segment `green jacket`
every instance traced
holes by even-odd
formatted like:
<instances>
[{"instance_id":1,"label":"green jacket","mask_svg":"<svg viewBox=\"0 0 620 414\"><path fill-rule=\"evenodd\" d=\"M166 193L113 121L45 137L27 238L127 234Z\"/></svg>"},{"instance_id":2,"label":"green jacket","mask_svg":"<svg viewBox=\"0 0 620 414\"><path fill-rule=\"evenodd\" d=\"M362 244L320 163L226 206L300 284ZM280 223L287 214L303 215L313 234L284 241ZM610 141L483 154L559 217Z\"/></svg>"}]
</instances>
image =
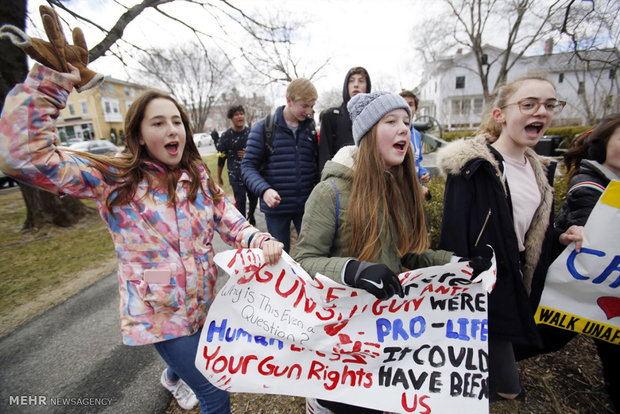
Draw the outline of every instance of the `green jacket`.
<instances>
[{"instance_id":1,"label":"green jacket","mask_svg":"<svg viewBox=\"0 0 620 414\"><path fill-rule=\"evenodd\" d=\"M348 260L356 258L348 256L348 249L350 242L350 233L344 223L351 192L352 179L346 175L353 164L353 157L357 150L356 146L345 146L324 167L321 180L313 190L305 205L305 211L294 259L313 277L318 272L342 284L342 270ZM377 252L374 262L384 264L397 274L402 272L404 268L413 269L444 264L450 261L453 253L439 250L428 250L420 254L408 253L402 258L393 246L391 238L388 238L382 249ZM336 218L336 194L332 184L327 180L332 180L338 189L339 199L338 224L337 234L333 249L332 257L328 257L334 235ZM407 229L398 229L403 232Z\"/></svg>"}]
</instances>

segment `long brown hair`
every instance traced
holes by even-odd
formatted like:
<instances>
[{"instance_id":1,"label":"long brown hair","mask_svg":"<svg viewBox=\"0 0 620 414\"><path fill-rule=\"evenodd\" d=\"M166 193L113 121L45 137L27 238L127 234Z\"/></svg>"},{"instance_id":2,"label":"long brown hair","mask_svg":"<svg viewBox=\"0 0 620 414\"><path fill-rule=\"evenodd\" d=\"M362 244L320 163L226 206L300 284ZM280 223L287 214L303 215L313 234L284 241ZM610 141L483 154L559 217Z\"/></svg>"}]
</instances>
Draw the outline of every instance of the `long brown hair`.
<instances>
[{"instance_id":1,"label":"long brown hair","mask_svg":"<svg viewBox=\"0 0 620 414\"><path fill-rule=\"evenodd\" d=\"M202 167L208 174L207 186L215 202L219 202L223 196L218 189L211 177L210 171L202 159L194 142L188 114L179 104L176 100L169 95L156 90L149 90L140 95L131 105L125 118L126 148L122 155L115 157L101 156L79 152L79 156L93 160L93 166L103 174L106 181L117 184L116 189L107 197L106 206L110 211L113 206L128 204L135 195L138 184L146 178L150 190L157 184L152 174L148 172L145 162L149 161L161 167L165 172L164 180L168 191L169 201L172 206L176 201L176 188L179 170L185 170L192 177L188 195L189 201L195 201L198 191L203 190L200 171ZM153 100L158 98L167 99L175 105L179 112L185 129L186 140L181 160L177 166L172 168L150 157L144 145L140 145L141 131L141 126L147 106Z\"/></svg>"},{"instance_id":2,"label":"long brown hair","mask_svg":"<svg viewBox=\"0 0 620 414\"><path fill-rule=\"evenodd\" d=\"M513 80L497 88L491 95L488 101L479 127L475 135L487 134L493 139L490 141L496 141L499 137L502 131L502 126L495 121L493 117L493 109L504 107L511 96L514 94L524 81L531 80L538 80L547 82L552 85L555 91L555 85L551 82L546 74L541 72L537 72L524 75Z\"/></svg>"},{"instance_id":3,"label":"long brown hair","mask_svg":"<svg viewBox=\"0 0 620 414\"><path fill-rule=\"evenodd\" d=\"M365 261L373 261L386 243L389 234L397 250L402 255L411 252L419 253L429 248L429 243L422 202L422 194L416 177L414 157L410 146L403 163L385 170L383 162L377 150L377 124L362 139L352 168L349 172L353 181L349 206L346 216L346 225L350 226L351 241L348 254ZM388 228L382 229L379 223L385 223Z\"/></svg>"},{"instance_id":4,"label":"long brown hair","mask_svg":"<svg viewBox=\"0 0 620 414\"><path fill-rule=\"evenodd\" d=\"M598 123L594 129L585 132L575 137L570 147L564 155L564 160L567 170L567 178L568 183L578 173L580 164L583 159L587 159L594 160L602 164L606 161L606 150L610 138L614 133L616 129L620 127L620 113L615 113L604 118Z\"/></svg>"}]
</instances>

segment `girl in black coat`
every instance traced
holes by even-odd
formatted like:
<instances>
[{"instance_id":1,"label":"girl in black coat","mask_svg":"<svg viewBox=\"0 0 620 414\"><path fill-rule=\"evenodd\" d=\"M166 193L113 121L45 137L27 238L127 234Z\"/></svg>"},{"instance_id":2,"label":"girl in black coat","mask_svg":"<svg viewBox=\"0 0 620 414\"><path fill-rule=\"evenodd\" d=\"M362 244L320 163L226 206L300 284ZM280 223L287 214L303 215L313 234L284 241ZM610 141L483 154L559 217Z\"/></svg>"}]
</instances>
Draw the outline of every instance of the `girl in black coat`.
<instances>
[{"instance_id":1,"label":"girl in black coat","mask_svg":"<svg viewBox=\"0 0 620 414\"><path fill-rule=\"evenodd\" d=\"M539 345L540 341L536 331L531 306L538 301L554 244L558 241L566 245L573 241L581 242L581 229L575 227L560 235L554 232L552 223L553 205L553 174L555 165L537 155L532 149L552 122L553 114L561 111L565 103L557 100L554 86L545 77L531 76L510 82L497 91L495 100L485 117L476 138L456 141L439 151L438 164L447 178L439 247L464 257L490 255L487 245L493 246L497 259L497 282L489 298L488 314L489 322L489 395L490 400L513 399L522 394L512 343Z\"/></svg>"}]
</instances>

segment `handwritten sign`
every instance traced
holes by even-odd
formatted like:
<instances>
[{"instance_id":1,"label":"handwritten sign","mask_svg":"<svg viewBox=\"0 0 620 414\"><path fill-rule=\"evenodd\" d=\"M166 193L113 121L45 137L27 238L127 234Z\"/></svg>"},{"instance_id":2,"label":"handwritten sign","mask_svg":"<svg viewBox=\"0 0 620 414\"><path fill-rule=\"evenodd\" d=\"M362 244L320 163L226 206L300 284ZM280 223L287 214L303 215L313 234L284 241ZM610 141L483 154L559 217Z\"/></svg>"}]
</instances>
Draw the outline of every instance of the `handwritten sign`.
<instances>
[{"instance_id":1,"label":"handwritten sign","mask_svg":"<svg viewBox=\"0 0 620 414\"><path fill-rule=\"evenodd\" d=\"M230 279L219 292L209 311L202 333L196 359L196 366L215 386L234 392L269 393L312 397L394 412L411 413L448 412L452 411L481 413L488 411L487 296L495 281L495 266L472 281L470 268L463 263L419 269L399 275L407 296L381 301L364 291L339 284L321 275L313 279L285 253L276 265L265 266L261 250L243 250L220 252L214 261L229 273Z\"/></svg>"},{"instance_id":2,"label":"handwritten sign","mask_svg":"<svg viewBox=\"0 0 620 414\"><path fill-rule=\"evenodd\" d=\"M620 344L620 181L611 181L592 211L584 228L583 246L580 252L576 252L574 244L569 245L549 268L541 300L535 316L537 322L584 334L615 344Z\"/></svg>"}]
</instances>

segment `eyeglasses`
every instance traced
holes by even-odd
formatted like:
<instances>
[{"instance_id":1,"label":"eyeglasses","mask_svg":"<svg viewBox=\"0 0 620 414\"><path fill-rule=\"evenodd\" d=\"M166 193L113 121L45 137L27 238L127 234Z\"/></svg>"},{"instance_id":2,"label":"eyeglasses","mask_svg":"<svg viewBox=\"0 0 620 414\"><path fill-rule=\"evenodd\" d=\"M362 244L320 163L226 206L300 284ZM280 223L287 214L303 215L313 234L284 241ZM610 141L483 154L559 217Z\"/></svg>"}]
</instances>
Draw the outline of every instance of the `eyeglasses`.
<instances>
[{"instance_id":1,"label":"eyeglasses","mask_svg":"<svg viewBox=\"0 0 620 414\"><path fill-rule=\"evenodd\" d=\"M541 102L535 99L530 98L526 98L514 103L507 104L501 107L500 109L504 108L511 105L518 105L519 109L522 114L531 115L537 112L540 107L544 105L546 111L551 113L558 114L561 112L566 104L566 101L552 100Z\"/></svg>"}]
</instances>

